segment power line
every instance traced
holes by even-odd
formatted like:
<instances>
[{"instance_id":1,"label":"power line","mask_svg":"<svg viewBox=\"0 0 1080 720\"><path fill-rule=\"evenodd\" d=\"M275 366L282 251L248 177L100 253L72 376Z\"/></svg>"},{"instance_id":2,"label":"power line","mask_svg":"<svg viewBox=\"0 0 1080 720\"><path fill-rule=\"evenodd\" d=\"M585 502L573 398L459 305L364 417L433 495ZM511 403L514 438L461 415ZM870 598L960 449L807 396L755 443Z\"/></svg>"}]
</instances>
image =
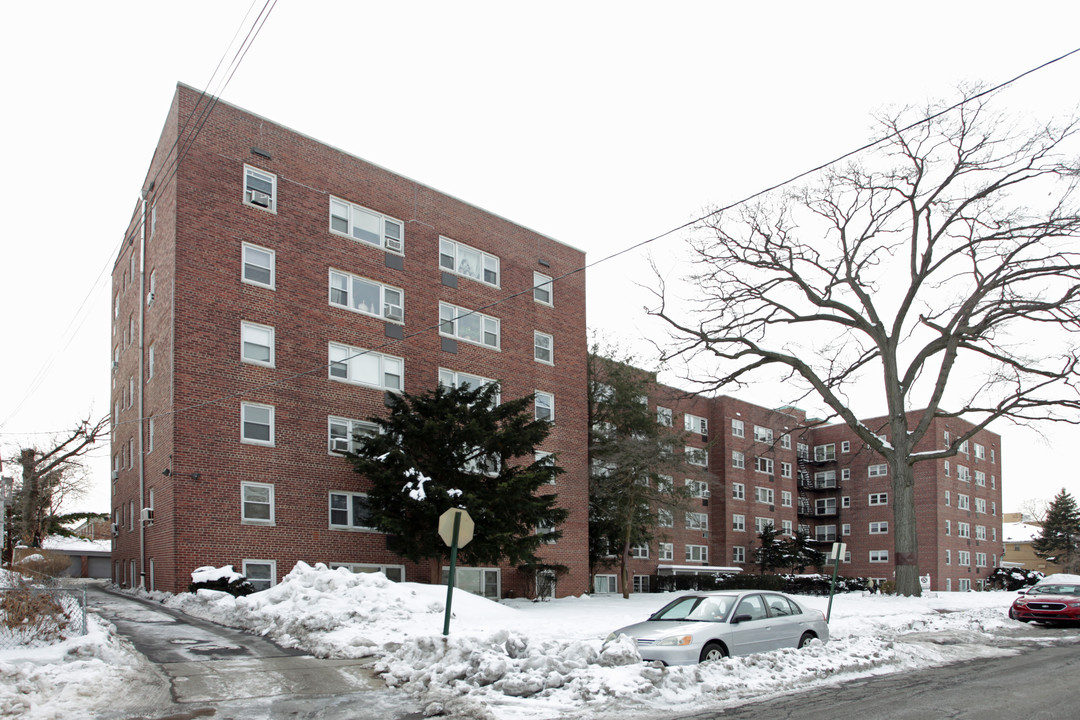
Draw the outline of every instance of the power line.
<instances>
[{"instance_id":1,"label":"power line","mask_svg":"<svg viewBox=\"0 0 1080 720\"><path fill-rule=\"evenodd\" d=\"M947 107L791 177L652 237L634 244L576 268L551 279L552 284L609 261L698 224L712 217L791 184L844 160L864 152L908 131L945 115L973 101L995 93L1023 78L1080 52L1080 47L1023 72L1008 80L969 96ZM246 396L254 392L276 387L324 370L332 364L327 362L278 380L253 386L247 389L177 409L140 419L117 422L112 429L152 418L166 417ZM408 334L399 339L391 339L344 359L348 360L398 345L410 339L437 329L445 323L441 321ZM488 310L534 290L534 286L530 286L454 317L454 321Z\"/></svg>"}]
</instances>

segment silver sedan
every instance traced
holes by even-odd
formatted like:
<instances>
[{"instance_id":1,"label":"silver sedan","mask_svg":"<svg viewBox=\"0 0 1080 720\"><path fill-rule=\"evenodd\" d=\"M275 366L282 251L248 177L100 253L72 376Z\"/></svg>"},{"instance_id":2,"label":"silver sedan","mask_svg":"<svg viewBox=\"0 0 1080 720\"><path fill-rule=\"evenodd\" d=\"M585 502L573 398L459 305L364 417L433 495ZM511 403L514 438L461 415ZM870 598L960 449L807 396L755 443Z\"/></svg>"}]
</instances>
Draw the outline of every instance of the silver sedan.
<instances>
[{"instance_id":1,"label":"silver sedan","mask_svg":"<svg viewBox=\"0 0 1080 720\"><path fill-rule=\"evenodd\" d=\"M691 664L733 655L743 655L789 647L800 648L815 639L828 642L830 632L821 611L807 609L786 595L775 592L752 590L706 592L684 595L666 605L643 622L621 628L608 635L608 641L625 634L635 640L642 658L647 661L659 661L667 665Z\"/></svg>"}]
</instances>

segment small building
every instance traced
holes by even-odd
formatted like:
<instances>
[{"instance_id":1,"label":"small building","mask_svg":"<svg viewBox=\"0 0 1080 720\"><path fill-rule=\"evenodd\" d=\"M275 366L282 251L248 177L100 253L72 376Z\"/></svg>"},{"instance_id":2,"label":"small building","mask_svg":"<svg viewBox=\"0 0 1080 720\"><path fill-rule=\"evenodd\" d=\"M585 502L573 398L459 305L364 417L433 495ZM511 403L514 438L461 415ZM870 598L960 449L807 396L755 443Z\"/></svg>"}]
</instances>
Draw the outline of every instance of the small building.
<instances>
[{"instance_id":1,"label":"small building","mask_svg":"<svg viewBox=\"0 0 1080 720\"><path fill-rule=\"evenodd\" d=\"M1042 536L1042 528L1039 523L1032 521L1025 521L1021 513L1008 513L1003 517L1002 531L1004 543L1004 549L1001 566L1041 572L1046 575L1064 571L1060 565L1037 556L1034 551L1033 542Z\"/></svg>"}]
</instances>

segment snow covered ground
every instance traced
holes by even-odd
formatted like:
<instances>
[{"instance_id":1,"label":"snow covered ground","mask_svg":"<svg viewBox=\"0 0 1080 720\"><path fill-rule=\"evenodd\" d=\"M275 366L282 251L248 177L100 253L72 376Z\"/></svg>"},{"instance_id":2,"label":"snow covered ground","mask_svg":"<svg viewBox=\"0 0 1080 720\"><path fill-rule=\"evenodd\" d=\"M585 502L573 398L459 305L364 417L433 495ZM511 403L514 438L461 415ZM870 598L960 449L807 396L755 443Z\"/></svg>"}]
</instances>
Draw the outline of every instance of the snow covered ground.
<instances>
[{"instance_id":1,"label":"snow covered ground","mask_svg":"<svg viewBox=\"0 0 1080 720\"><path fill-rule=\"evenodd\" d=\"M173 596L155 593L156 599L187 613L270 636L283 645L302 648L316 655L339 657L374 656L386 682L420 702L429 712L485 720L534 720L577 717L625 719L661 709L682 714L726 707L754 699L862 677L1012 652L996 646L996 633L1027 627L1005 616L1015 593L931 593L921 598L855 594L838 595L833 601L830 643L686 667L661 668L643 664L629 640L603 645L609 631L644 618L670 599L670 595L586 596L534 603L518 599L495 603L459 590L454 593L449 637L442 636L446 587L391 582L378 574L357 574L300 564L276 586L242 599L211 591ZM13 714L35 719L83 716L112 694L107 690L138 672L140 660L96 620L89 635L43 651L0 650L0 715ZM827 597L801 597L805 605L826 611Z\"/></svg>"}]
</instances>

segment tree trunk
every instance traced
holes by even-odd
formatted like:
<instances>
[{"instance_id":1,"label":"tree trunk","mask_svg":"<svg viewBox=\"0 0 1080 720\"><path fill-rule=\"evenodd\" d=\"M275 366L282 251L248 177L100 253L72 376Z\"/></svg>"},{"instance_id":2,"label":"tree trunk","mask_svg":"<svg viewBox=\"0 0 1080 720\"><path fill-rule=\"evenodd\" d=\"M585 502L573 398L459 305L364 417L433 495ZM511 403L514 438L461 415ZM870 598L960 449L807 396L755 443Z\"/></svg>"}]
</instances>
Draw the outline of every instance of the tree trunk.
<instances>
[{"instance_id":1,"label":"tree trunk","mask_svg":"<svg viewBox=\"0 0 1080 720\"><path fill-rule=\"evenodd\" d=\"M909 596L921 596L918 562L918 549L913 468L902 457L908 454L897 452L891 462L893 475L892 488L894 496L892 500L894 516L894 543L895 585L897 594Z\"/></svg>"}]
</instances>

